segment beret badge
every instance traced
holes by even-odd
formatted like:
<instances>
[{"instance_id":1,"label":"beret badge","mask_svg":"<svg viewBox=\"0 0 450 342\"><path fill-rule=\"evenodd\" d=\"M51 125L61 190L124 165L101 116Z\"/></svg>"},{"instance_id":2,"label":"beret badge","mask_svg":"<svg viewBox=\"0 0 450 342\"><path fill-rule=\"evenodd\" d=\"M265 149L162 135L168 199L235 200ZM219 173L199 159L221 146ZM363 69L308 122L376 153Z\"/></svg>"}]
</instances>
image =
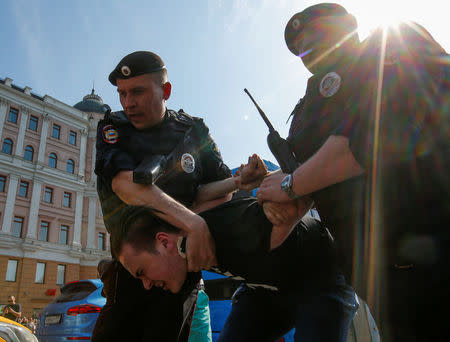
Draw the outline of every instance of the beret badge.
<instances>
[{"instance_id":1,"label":"beret badge","mask_svg":"<svg viewBox=\"0 0 450 342\"><path fill-rule=\"evenodd\" d=\"M129 67L125 65L121 67L121 73L124 75L122 76L128 77L131 73L131 71Z\"/></svg>"}]
</instances>

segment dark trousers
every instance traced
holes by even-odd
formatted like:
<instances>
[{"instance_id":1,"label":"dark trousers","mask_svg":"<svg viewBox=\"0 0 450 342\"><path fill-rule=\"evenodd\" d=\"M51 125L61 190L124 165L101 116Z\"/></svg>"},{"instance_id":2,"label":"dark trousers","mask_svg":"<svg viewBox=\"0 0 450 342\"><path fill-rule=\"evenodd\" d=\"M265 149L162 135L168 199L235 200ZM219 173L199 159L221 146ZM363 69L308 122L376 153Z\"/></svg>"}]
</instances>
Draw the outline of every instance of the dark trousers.
<instances>
[{"instance_id":1,"label":"dark trousers","mask_svg":"<svg viewBox=\"0 0 450 342\"><path fill-rule=\"evenodd\" d=\"M350 286L346 285L342 277L338 277L335 287L325 290L308 290L301 293L295 292L277 292L261 288L251 288L245 285L241 286L234 295L232 308L218 341L219 342L245 342L249 341L274 342L295 327L295 342L346 342L350 325L358 306L354 292Z\"/></svg>"}]
</instances>

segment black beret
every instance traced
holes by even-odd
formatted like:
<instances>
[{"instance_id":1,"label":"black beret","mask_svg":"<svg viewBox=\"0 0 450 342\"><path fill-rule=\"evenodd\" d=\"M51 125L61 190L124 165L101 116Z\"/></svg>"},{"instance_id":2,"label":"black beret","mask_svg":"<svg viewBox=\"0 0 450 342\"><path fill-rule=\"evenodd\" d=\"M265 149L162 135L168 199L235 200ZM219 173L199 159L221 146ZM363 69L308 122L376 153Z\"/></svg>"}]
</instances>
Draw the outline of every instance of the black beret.
<instances>
[{"instance_id":1,"label":"black beret","mask_svg":"<svg viewBox=\"0 0 450 342\"><path fill-rule=\"evenodd\" d=\"M115 86L117 85L116 82L117 79L127 79L144 74L156 72L165 69L164 63L162 59L156 54L148 51L136 51L124 57L110 74L108 80Z\"/></svg>"},{"instance_id":2,"label":"black beret","mask_svg":"<svg viewBox=\"0 0 450 342\"><path fill-rule=\"evenodd\" d=\"M338 4L332 3L320 3L307 8L301 12L297 13L291 17L286 26L285 31L285 40L288 47L291 52L297 56L301 53L299 52L297 47L298 39L298 35L306 24L320 17L325 16L344 16L348 14L344 7Z\"/></svg>"}]
</instances>

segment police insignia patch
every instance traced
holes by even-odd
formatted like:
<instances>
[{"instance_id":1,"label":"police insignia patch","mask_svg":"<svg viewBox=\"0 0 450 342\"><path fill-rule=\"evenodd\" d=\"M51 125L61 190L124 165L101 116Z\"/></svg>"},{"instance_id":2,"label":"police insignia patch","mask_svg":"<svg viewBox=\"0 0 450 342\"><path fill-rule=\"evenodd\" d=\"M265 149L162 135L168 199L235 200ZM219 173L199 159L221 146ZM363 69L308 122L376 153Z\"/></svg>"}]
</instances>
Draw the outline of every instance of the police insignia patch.
<instances>
[{"instance_id":1,"label":"police insignia patch","mask_svg":"<svg viewBox=\"0 0 450 342\"><path fill-rule=\"evenodd\" d=\"M192 173L195 169L195 160L193 156L192 155L188 153L184 153L181 158L181 168L187 173Z\"/></svg>"},{"instance_id":2,"label":"police insignia patch","mask_svg":"<svg viewBox=\"0 0 450 342\"><path fill-rule=\"evenodd\" d=\"M113 144L117 143L119 137L118 132L115 128L115 127L111 125L108 125L103 128L103 139L106 143Z\"/></svg>"},{"instance_id":3,"label":"police insignia patch","mask_svg":"<svg viewBox=\"0 0 450 342\"><path fill-rule=\"evenodd\" d=\"M127 66L122 66L121 71L122 74L124 74L122 75L126 77L130 75L131 73L131 71L129 67Z\"/></svg>"},{"instance_id":4,"label":"police insignia patch","mask_svg":"<svg viewBox=\"0 0 450 342\"><path fill-rule=\"evenodd\" d=\"M335 72L330 72L324 76L320 83L319 90L321 95L325 97L330 97L337 93L340 87L341 83L341 77Z\"/></svg>"}]
</instances>

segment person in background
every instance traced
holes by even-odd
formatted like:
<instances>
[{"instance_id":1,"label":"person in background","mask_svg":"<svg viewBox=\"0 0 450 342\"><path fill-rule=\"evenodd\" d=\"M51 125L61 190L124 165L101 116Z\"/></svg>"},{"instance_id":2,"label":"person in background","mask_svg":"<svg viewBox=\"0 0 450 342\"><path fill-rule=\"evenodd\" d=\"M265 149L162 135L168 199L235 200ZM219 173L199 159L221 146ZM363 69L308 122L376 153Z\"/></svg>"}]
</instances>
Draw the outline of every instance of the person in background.
<instances>
[{"instance_id":1,"label":"person in background","mask_svg":"<svg viewBox=\"0 0 450 342\"><path fill-rule=\"evenodd\" d=\"M9 294L8 299L8 304L4 307L3 312L3 316L14 321L17 321L21 316L21 306L20 304L16 302L15 296Z\"/></svg>"}]
</instances>

